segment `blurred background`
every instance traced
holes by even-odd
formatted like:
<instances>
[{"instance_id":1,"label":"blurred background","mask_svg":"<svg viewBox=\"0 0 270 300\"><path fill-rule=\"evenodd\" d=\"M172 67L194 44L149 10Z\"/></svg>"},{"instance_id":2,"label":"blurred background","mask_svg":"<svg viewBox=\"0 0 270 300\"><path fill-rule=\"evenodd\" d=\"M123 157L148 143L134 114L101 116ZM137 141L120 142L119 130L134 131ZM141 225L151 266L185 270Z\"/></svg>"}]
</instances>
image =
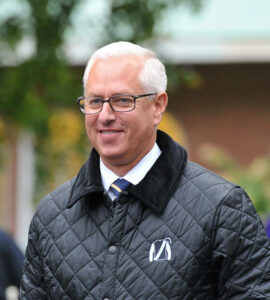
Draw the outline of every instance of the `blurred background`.
<instances>
[{"instance_id":1,"label":"blurred background","mask_svg":"<svg viewBox=\"0 0 270 300\"><path fill-rule=\"evenodd\" d=\"M12 235L23 252L25 249L29 224L35 208L40 199L57 186L75 175L87 157L91 148L84 131L84 121L76 106L76 98L82 94L82 76L87 60L94 50L109 42L120 40L132 41L153 49L165 62L169 79L169 107L160 127L168 133L188 150L190 160L197 162L239 184L248 192L265 224L270 213L270 83L270 4L269 0L124 0L0 0L0 226Z\"/></svg>"}]
</instances>

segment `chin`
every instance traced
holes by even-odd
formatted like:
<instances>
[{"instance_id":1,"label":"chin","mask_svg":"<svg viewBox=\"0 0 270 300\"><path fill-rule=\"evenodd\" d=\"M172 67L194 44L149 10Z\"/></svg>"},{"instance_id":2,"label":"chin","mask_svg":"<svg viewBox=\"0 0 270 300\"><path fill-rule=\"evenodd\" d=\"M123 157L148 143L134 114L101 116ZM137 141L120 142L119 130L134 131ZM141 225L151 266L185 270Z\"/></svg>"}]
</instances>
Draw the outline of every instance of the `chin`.
<instances>
[{"instance_id":1,"label":"chin","mask_svg":"<svg viewBox=\"0 0 270 300\"><path fill-rule=\"evenodd\" d=\"M122 153L115 151L116 152L112 151L103 151L99 152L99 153L102 159L104 159L104 160L112 162L115 161L115 162L123 160L123 155L124 157L123 153Z\"/></svg>"}]
</instances>

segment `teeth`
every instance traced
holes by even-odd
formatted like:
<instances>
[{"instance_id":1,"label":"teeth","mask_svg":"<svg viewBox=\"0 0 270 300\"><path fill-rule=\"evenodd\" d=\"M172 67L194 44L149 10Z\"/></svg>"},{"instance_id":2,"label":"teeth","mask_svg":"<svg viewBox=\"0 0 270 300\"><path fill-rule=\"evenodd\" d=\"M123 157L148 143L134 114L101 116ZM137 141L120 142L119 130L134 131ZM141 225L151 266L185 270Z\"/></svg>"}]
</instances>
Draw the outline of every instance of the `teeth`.
<instances>
[{"instance_id":1,"label":"teeth","mask_svg":"<svg viewBox=\"0 0 270 300\"><path fill-rule=\"evenodd\" d=\"M116 133L118 131L102 131L103 134L107 134Z\"/></svg>"}]
</instances>

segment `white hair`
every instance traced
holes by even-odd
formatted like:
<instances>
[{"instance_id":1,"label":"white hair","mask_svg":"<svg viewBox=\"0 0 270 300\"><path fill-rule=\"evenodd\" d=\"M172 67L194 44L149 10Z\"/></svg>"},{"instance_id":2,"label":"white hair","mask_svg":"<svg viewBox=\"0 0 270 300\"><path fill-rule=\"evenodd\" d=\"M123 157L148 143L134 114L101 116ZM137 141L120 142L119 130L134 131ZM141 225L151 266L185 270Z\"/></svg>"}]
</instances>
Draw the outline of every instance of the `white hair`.
<instances>
[{"instance_id":1,"label":"white hair","mask_svg":"<svg viewBox=\"0 0 270 300\"><path fill-rule=\"evenodd\" d=\"M129 42L119 41L107 45L95 51L92 55L88 61L83 77L84 93L86 89L86 85L90 71L93 65L96 60L104 60L117 57L123 57L129 55L133 55L141 58L145 58L144 66L141 71L139 76L139 80L146 93L154 93L165 92L167 87L167 78L166 74L165 67L161 61L157 57L155 53L150 50Z\"/></svg>"}]
</instances>

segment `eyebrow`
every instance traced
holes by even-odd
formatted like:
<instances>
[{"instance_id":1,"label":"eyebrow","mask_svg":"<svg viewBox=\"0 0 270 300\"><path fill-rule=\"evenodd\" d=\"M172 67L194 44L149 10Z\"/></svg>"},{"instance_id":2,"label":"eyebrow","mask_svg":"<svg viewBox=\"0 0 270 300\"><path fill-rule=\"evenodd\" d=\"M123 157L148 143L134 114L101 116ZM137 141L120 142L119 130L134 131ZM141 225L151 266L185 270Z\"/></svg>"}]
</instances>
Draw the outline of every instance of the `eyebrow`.
<instances>
[{"instance_id":1,"label":"eyebrow","mask_svg":"<svg viewBox=\"0 0 270 300\"><path fill-rule=\"evenodd\" d=\"M96 94L89 94L84 96L87 98L94 97L100 98L103 98L103 96Z\"/></svg>"}]
</instances>

